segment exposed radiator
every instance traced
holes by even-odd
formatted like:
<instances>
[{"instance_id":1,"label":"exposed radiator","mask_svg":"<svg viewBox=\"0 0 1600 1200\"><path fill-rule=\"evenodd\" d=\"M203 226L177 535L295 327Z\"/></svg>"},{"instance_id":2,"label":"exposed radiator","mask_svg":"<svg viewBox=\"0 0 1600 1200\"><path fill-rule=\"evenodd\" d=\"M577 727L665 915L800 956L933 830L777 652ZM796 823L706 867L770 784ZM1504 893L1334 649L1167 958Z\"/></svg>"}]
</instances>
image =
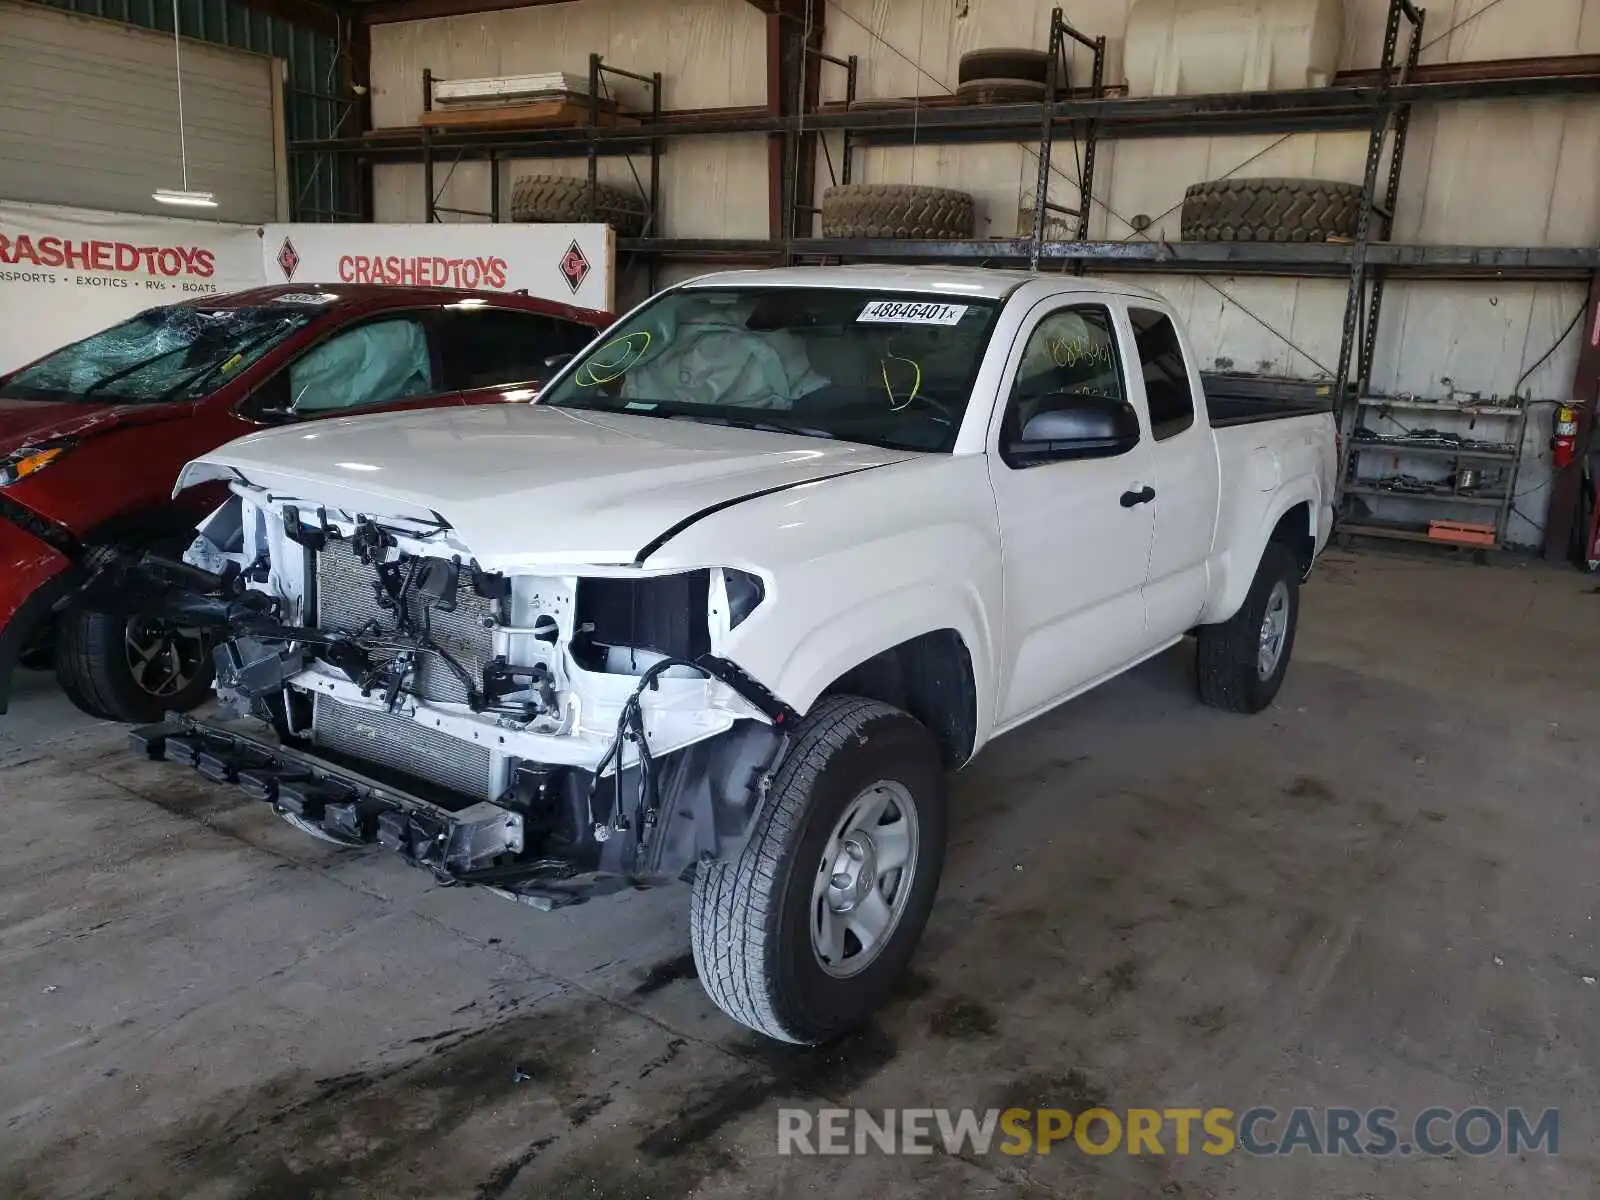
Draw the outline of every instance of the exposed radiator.
<instances>
[{"instance_id":1,"label":"exposed radiator","mask_svg":"<svg viewBox=\"0 0 1600 1200\"><path fill-rule=\"evenodd\" d=\"M382 629L393 629L395 613L377 606L377 569L362 562L347 541L331 540L317 556L317 603L319 627L353 633L374 619ZM465 577L457 592L454 612L430 612L431 637L464 668L476 687L481 684L482 670L492 660L492 633L484 624L496 614L496 603L474 593ZM436 654L421 655L414 687L425 700L464 703L468 700L466 688L454 671ZM420 626L422 611L420 602L411 600L411 615Z\"/></svg>"},{"instance_id":2,"label":"exposed radiator","mask_svg":"<svg viewBox=\"0 0 1600 1200\"><path fill-rule=\"evenodd\" d=\"M318 694L315 699L313 740L316 745L430 782L473 799L490 799L491 753L487 747L430 728L403 715L355 707Z\"/></svg>"}]
</instances>

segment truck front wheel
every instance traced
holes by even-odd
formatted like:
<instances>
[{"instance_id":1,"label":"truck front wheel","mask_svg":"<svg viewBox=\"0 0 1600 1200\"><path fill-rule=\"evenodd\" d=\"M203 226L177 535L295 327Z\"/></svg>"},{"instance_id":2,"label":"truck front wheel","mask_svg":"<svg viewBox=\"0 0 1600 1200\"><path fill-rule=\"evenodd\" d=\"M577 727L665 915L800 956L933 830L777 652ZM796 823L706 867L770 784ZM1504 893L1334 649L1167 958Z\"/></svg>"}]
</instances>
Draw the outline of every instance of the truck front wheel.
<instances>
[{"instance_id":1,"label":"truck front wheel","mask_svg":"<svg viewBox=\"0 0 1600 1200\"><path fill-rule=\"evenodd\" d=\"M701 864L691 898L691 940L701 982L714 1002L733 1019L771 1038L802 1044L822 1042L860 1023L884 1002L909 959L931 910L943 862L946 831L944 783L938 749L929 730L903 712L877 701L842 695L823 697L797 729L745 847L738 857Z\"/></svg>"},{"instance_id":2,"label":"truck front wheel","mask_svg":"<svg viewBox=\"0 0 1600 1200\"><path fill-rule=\"evenodd\" d=\"M1298 618L1300 569L1294 554L1280 542L1268 542L1244 604L1231 620L1198 629L1197 669L1200 699L1209 706L1241 713L1255 713L1267 708L1279 691L1291 657Z\"/></svg>"}]
</instances>

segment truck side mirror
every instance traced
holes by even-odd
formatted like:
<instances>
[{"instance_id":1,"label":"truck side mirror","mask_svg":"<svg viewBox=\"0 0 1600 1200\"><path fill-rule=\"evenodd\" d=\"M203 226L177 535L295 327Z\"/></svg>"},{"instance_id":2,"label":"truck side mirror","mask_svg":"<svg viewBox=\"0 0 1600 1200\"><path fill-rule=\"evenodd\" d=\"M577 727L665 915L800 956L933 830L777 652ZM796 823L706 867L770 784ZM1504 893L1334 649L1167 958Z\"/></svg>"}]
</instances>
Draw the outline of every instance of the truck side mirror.
<instances>
[{"instance_id":1,"label":"truck side mirror","mask_svg":"<svg viewBox=\"0 0 1600 1200\"><path fill-rule=\"evenodd\" d=\"M1011 466L1022 467L1057 461L1118 456L1134 448L1141 438L1136 410L1127 401L1090 393L1056 393L1044 398L1024 427L1020 439L1005 447L1004 460Z\"/></svg>"}]
</instances>

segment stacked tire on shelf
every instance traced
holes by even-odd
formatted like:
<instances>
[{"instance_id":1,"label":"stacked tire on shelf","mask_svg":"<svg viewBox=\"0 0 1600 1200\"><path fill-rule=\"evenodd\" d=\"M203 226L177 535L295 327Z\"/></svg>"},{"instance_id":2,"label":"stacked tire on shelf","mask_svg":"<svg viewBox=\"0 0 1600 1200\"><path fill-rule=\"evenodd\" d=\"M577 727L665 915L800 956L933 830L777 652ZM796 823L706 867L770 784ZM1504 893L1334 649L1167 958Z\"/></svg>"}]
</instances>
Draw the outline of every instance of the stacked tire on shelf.
<instances>
[{"instance_id":1,"label":"stacked tire on shelf","mask_svg":"<svg viewBox=\"0 0 1600 1200\"><path fill-rule=\"evenodd\" d=\"M971 51L961 57L958 69L957 97L965 104L1037 103L1045 99L1053 68L1050 55L1046 51L1012 48L989 48Z\"/></svg>"},{"instance_id":2,"label":"stacked tire on shelf","mask_svg":"<svg viewBox=\"0 0 1600 1200\"><path fill-rule=\"evenodd\" d=\"M822 235L827 238L881 240L968 240L976 235L976 215L972 194L954 189L920 185L848 184L827 188L821 203ZM513 222L606 222L624 237L643 237L647 223L648 207L638 194L610 185L596 184L592 210L588 180L554 175L529 175L516 180L510 204ZM964 103L982 104L1038 102L1045 97L1054 68L1049 53L1032 49L991 48L972 51L963 56L959 66L957 96ZM903 107L917 102L888 98L859 100L852 106L858 109Z\"/></svg>"},{"instance_id":3,"label":"stacked tire on shelf","mask_svg":"<svg viewBox=\"0 0 1600 1200\"><path fill-rule=\"evenodd\" d=\"M939 240L972 239L976 228L973 197L968 193L952 189L919 185L851 184L831 187L825 191L821 204L822 233L825 238L881 240Z\"/></svg>"},{"instance_id":4,"label":"stacked tire on shelf","mask_svg":"<svg viewBox=\"0 0 1600 1200\"><path fill-rule=\"evenodd\" d=\"M822 234L825 238L881 240L971 240L976 234L976 215L972 194L960 190L920 185L852 184L828 188L821 201ZM994 48L971 51L962 57L959 67L957 97L964 103L978 104L1039 102L1045 97L1051 70L1050 55L1031 49ZM872 110L915 106L915 99L872 98L855 101L851 108Z\"/></svg>"},{"instance_id":5,"label":"stacked tire on shelf","mask_svg":"<svg viewBox=\"0 0 1600 1200\"><path fill-rule=\"evenodd\" d=\"M1353 239L1357 234L1364 194L1360 185L1327 180L1288 178L1261 178L1257 179L1228 179L1194 184L1187 189L1181 216L1181 237L1185 241L1323 242L1340 239Z\"/></svg>"},{"instance_id":6,"label":"stacked tire on shelf","mask_svg":"<svg viewBox=\"0 0 1600 1200\"><path fill-rule=\"evenodd\" d=\"M587 179L550 175L529 175L515 181L511 199L511 217L514 222L549 223L580 223L594 221L610 224L621 237L643 237L647 221L648 207L643 197L626 189L606 184L596 184L593 214L589 211L590 189Z\"/></svg>"}]
</instances>

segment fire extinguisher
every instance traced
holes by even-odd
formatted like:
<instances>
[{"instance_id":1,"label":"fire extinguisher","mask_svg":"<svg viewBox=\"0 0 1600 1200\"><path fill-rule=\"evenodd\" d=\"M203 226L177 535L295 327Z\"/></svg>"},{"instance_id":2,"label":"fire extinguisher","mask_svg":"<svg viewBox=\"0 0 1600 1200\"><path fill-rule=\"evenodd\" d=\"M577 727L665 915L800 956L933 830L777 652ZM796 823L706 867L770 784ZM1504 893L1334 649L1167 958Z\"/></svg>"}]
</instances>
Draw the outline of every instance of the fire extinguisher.
<instances>
[{"instance_id":1,"label":"fire extinguisher","mask_svg":"<svg viewBox=\"0 0 1600 1200\"><path fill-rule=\"evenodd\" d=\"M1565 469L1573 462L1576 454L1579 424L1578 419L1578 411L1575 406L1563 404L1556 407L1554 416L1551 446L1554 466L1557 470Z\"/></svg>"}]
</instances>

